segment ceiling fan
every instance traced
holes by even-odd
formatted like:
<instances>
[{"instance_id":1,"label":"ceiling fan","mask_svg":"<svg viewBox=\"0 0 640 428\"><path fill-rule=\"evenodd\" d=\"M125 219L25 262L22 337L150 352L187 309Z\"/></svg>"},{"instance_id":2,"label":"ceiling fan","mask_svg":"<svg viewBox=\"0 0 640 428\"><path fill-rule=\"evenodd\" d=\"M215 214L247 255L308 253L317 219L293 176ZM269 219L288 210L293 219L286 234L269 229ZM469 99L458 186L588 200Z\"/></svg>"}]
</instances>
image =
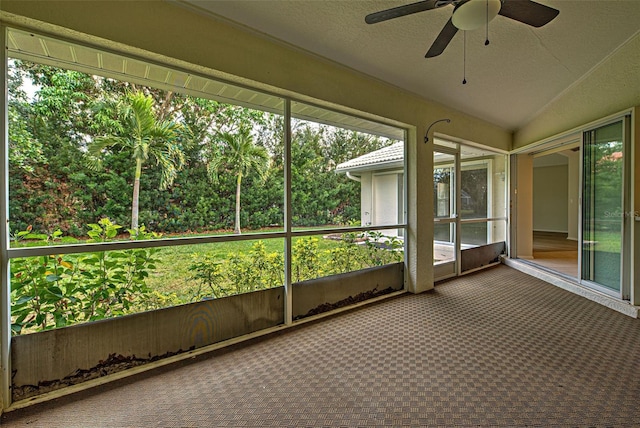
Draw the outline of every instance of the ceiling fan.
<instances>
[{"instance_id":1,"label":"ceiling fan","mask_svg":"<svg viewBox=\"0 0 640 428\"><path fill-rule=\"evenodd\" d=\"M453 5L454 9L452 15L431 46L425 57L429 58L437 56L442 53L459 30L472 30L488 24L497 14L534 27L540 27L548 23L558 15L559 11L555 9L530 0L424 0L413 3L369 14L365 18L366 24L372 24L416 13ZM489 44L488 37L485 45Z\"/></svg>"}]
</instances>

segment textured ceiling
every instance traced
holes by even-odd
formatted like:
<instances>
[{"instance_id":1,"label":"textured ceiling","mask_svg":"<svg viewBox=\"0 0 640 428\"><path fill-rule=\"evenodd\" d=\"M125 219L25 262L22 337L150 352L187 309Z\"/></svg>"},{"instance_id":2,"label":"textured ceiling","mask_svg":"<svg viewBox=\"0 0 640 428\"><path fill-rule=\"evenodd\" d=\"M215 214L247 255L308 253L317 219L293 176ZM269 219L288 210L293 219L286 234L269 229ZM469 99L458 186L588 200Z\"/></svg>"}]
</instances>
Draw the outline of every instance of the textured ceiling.
<instances>
[{"instance_id":1,"label":"textured ceiling","mask_svg":"<svg viewBox=\"0 0 640 428\"><path fill-rule=\"evenodd\" d=\"M467 32L466 85L462 85L463 73L463 32L458 32L447 49L438 57L425 59L424 55L453 11L452 5L371 25L364 24L364 15L384 9L410 3L412 1L312 0L274 0L245 1L175 0L186 5L251 28L258 32L342 64L429 99L491 122L510 130L516 130L525 124L562 92L588 73L640 30L640 0L539 0L539 2L560 10L558 17L546 26L537 29L500 16L496 17L489 25L490 46L484 46L485 28Z\"/></svg>"}]
</instances>

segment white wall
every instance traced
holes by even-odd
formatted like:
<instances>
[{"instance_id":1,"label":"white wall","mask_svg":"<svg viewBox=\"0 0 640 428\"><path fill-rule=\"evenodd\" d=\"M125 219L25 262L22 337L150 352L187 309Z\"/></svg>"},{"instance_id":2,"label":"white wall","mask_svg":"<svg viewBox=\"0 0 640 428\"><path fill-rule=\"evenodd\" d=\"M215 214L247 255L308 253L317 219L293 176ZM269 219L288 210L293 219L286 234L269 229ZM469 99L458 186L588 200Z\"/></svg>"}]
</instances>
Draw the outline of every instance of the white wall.
<instances>
[{"instance_id":1,"label":"white wall","mask_svg":"<svg viewBox=\"0 0 640 428\"><path fill-rule=\"evenodd\" d=\"M361 177L361 223L363 226L374 225L387 225L394 224L399 222L399 215L403 207L399 206L400 201L399 194L400 189L399 184L401 174L396 173L362 172ZM397 230L387 230L381 232L388 235L397 235Z\"/></svg>"},{"instance_id":2,"label":"white wall","mask_svg":"<svg viewBox=\"0 0 640 428\"><path fill-rule=\"evenodd\" d=\"M361 226L367 226L373 223L373 219L372 189L372 172L363 172L361 175L361 193L360 197L361 203Z\"/></svg>"},{"instance_id":3,"label":"white wall","mask_svg":"<svg viewBox=\"0 0 640 428\"><path fill-rule=\"evenodd\" d=\"M375 225L386 225L398 223L398 174L394 173L388 174L373 174L373 221Z\"/></svg>"},{"instance_id":4,"label":"white wall","mask_svg":"<svg viewBox=\"0 0 640 428\"><path fill-rule=\"evenodd\" d=\"M568 233L568 165L555 165L555 166L533 167L533 230L537 231L556 232Z\"/></svg>"},{"instance_id":5,"label":"white wall","mask_svg":"<svg viewBox=\"0 0 640 428\"><path fill-rule=\"evenodd\" d=\"M518 258L529 259L533 258L533 157L526 154L516 155L516 170L512 186L514 190L512 194L515 200L517 222L515 226L516 238L517 236L515 253Z\"/></svg>"}]
</instances>

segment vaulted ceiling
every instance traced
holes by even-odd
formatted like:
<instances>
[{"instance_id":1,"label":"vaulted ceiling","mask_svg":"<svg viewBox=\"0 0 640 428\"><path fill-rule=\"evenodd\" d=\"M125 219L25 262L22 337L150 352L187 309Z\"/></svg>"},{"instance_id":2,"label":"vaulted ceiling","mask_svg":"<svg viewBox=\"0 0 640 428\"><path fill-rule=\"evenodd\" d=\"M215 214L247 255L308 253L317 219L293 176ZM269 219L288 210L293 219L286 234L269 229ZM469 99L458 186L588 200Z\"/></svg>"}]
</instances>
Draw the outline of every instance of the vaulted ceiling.
<instances>
[{"instance_id":1,"label":"vaulted ceiling","mask_svg":"<svg viewBox=\"0 0 640 428\"><path fill-rule=\"evenodd\" d=\"M425 54L452 13L454 6L447 6L371 25L365 24L364 17L372 12L407 4L412 1L315 0L264 0L250 1L173 0L224 21L230 21L256 32L344 65L421 96L512 130L519 129L576 82L580 81L617 49L640 33L640 0L538 0L544 4L560 11L557 18L544 27L534 28L501 16L496 17L489 25L489 45L485 46L485 27L466 32L466 85L463 85L463 35L460 31L441 55L426 60Z\"/></svg>"}]
</instances>

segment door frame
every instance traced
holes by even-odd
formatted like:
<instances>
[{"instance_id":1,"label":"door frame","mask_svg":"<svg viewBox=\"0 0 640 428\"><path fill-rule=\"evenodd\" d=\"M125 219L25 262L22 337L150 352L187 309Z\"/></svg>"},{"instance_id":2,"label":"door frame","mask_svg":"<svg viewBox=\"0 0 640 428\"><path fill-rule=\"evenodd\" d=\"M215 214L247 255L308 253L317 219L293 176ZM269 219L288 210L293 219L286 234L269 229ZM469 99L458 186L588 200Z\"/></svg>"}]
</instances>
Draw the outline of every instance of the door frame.
<instances>
[{"instance_id":1,"label":"door frame","mask_svg":"<svg viewBox=\"0 0 640 428\"><path fill-rule=\"evenodd\" d=\"M579 174L580 197L578 211L579 216L578 233L578 280L580 284L592 289L622 300L631 300L631 286L630 282L631 272L632 219L633 215L631 192L632 159L631 140L631 113L626 114L584 129L581 134ZM584 245L583 238L583 204L585 196L584 179L584 164L585 134L618 122L622 122L623 163L622 178L622 210L620 271L620 287L619 291L609 288L590 280L583 279L582 266Z\"/></svg>"},{"instance_id":2,"label":"door frame","mask_svg":"<svg viewBox=\"0 0 640 428\"><path fill-rule=\"evenodd\" d=\"M547 151L552 152L573 141L580 140L579 184L578 229L578 264L578 277L571 279L577 284L591 290L622 300L628 300L637 305L640 301L637 283L637 272L633 264L634 258L638 258L637 253L633 247L636 223L640 221L640 215L635 219L633 207L635 203L634 192L635 161L634 132L638 125L633 122L638 120L635 113L637 109L629 108L538 141L518 148L509 152L509 175L510 179L509 194L509 203L510 235L508 241L509 259L519 259L531 263L527 260L519 257L516 244L519 238L517 231L519 218L518 214L517 173L517 156L522 155L539 153ZM625 154L624 175L625 185L624 202L625 206L623 242L622 251L626 252L622 259L624 264L621 271L623 280L620 295L611 293L611 290L606 290L594 283L581 280L582 260L582 202L583 180L583 164L582 155L584 132L623 120L624 122L624 144Z\"/></svg>"}]
</instances>

